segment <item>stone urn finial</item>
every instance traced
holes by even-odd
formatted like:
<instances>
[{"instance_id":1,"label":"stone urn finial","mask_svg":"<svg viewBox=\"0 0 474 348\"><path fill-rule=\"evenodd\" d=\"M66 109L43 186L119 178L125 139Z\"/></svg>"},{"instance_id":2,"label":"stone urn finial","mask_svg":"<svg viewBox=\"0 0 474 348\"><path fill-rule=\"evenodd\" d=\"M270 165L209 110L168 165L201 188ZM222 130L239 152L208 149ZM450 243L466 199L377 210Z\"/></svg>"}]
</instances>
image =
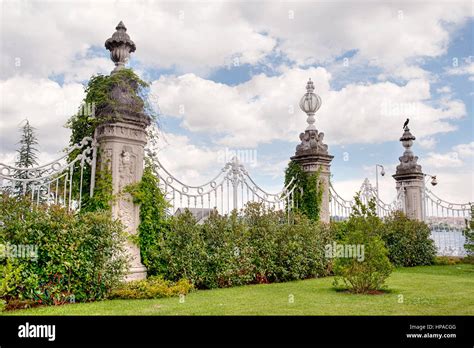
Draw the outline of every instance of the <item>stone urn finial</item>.
<instances>
[{"instance_id":1,"label":"stone urn finial","mask_svg":"<svg viewBox=\"0 0 474 348\"><path fill-rule=\"evenodd\" d=\"M411 148L413 145L413 141L416 140L416 137L412 135L409 128L405 126L404 131L404 132L401 138L400 139L401 142L403 147L405 148L405 153L407 154L411 154L412 152Z\"/></svg>"},{"instance_id":2,"label":"stone urn finial","mask_svg":"<svg viewBox=\"0 0 474 348\"><path fill-rule=\"evenodd\" d=\"M130 38L130 36L126 33L127 29L121 20L116 28L116 32L112 36L112 37L106 40L105 45L106 49L110 51L110 55L111 59L116 65L114 72L124 68L124 66L128 60L131 53L135 51L136 47L134 43Z\"/></svg>"},{"instance_id":3,"label":"stone urn finial","mask_svg":"<svg viewBox=\"0 0 474 348\"><path fill-rule=\"evenodd\" d=\"M314 85L310 78L306 86L307 91L301 99L299 104L301 109L308 115L307 121L308 125L307 130L314 130L316 129L314 125L315 120L314 115L318 110L321 106L322 102L320 96L314 93Z\"/></svg>"},{"instance_id":4,"label":"stone urn finial","mask_svg":"<svg viewBox=\"0 0 474 348\"><path fill-rule=\"evenodd\" d=\"M404 128L404 132L401 138L399 139L405 149L403 156L399 157L400 163L396 169L396 175L400 174L413 173L421 173L422 171L421 165L417 164L418 156L415 156L412 150L413 143L416 138L410 131L407 125Z\"/></svg>"}]
</instances>

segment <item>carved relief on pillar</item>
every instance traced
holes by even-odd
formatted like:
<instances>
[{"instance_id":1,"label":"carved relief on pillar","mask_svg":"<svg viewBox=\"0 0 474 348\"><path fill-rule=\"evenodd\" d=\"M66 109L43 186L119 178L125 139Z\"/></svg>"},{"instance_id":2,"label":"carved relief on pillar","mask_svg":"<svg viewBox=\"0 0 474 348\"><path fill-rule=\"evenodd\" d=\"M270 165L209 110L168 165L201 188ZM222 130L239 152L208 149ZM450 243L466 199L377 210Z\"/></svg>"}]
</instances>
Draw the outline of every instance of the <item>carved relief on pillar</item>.
<instances>
[{"instance_id":1,"label":"carved relief on pillar","mask_svg":"<svg viewBox=\"0 0 474 348\"><path fill-rule=\"evenodd\" d=\"M300 133L300 138L301 142L296 148L296 155L309 153L314 154L321 154L328 155L328 146L323 143L324 136L324 132L319 132L315 129L313 130L307 130L303 133Z\"/></svg>"},{"instance_id":2,"label":"carved relief on pillar","mask_svg":"<svg viewBox=\"0 0 474 348\"><path fill-rule=\"evenodd\" d=\"M102 125L97 128L97 137L99 138L110 137L125 138L129 140L132 140L144 143L146 143L146 133L143 129L130 124L122 123L116 123L112 124L106 124Z\"/></svg>"},{"instance_id":3,"label":"carved relief on pillar","mask_svg":"<svg viewBox=\"0 0 474 348\"><path fill-rule=\"evenodd\" d=\"M110 172L112 171L113 151L113 149L111 148L106 148L100 152L100 158L101 168L104 169L105 169Z\"/></svg>"},{"instance_id":4,"label":"carved relief on pillar","mask_svg":"<svg viewBox=\"0 0 474 348\"><path fill-rule=\"evenodd\" d=\"M118 217L127 228L128 231L134 233L137 231L132 227L136 226L137 221L136 208L129 193L122 193L123 189L128 185L135 183L136 181L137 156L133 151L132 146L124 145L119 158L119 164L118 171L119 177L118 188L122 195L118 202Z\"/></svg>"}]
</instances>

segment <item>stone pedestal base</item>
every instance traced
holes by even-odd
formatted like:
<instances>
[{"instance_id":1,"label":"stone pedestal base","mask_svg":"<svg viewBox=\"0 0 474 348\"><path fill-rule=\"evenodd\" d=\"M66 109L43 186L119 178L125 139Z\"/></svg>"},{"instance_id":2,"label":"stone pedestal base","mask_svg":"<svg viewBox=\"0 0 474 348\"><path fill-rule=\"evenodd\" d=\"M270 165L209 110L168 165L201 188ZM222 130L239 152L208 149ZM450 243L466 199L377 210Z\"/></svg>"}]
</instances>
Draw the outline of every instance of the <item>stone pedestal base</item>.
<instances>
[{"instance_id":1,"label":"stone pedestal base","mask_svg":"<svg viewBox=\"0 0 474 348\"><path fill-rule=\"evenodd\" d=\"M129 271L124 280L128 282L129 281L135 280L139 280L146 279L147 274L147 270L145 266L141 265L142 266L135 267L131 267L129 270Z\"/></svg>"},{"instance_id":2,"label":"stone pedestal base","mask_svg":"<svg viewBox=\"0 0 474 348\"><path fill-rule=\"evenodd\" d=\"M396 185L398 197L401 201L404 212L408 218L422 221L424 218L424 203L423 199L424 195L424 177L422 173L415 173L417 174L401 175L396 175L392 176L396 179Z\"/></svg>"}]
</instances>

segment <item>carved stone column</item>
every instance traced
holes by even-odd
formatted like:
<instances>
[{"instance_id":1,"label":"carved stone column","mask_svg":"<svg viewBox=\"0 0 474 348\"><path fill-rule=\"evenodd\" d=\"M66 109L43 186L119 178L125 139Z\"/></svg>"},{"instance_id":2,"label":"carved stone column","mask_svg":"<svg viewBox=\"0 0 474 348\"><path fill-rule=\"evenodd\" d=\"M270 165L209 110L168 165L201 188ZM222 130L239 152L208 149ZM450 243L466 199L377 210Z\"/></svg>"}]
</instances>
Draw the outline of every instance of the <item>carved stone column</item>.
<instances>
[{"instance_id":1,"label":"carved stone column","mask_svg":"<svg viewBox=\"0 0 474 348\"><path fill-rule=\"evenodd\" d=\"M96 128L96 138L99 144L99 152L100 168L107 166L112 176L113 193L117 197L112 206L113 217L120 220L125 226L127 232L132 235L136 234L140 221L138 205L134 204L130 195L122 192L127 185L139 182L143 176L144 154L144 147L147 141L145 128L151 123L149 118L144 112L144 103L136 94L138 87L137 82L125 76L112 88L110 95L110 104L97 112L98 116L105 116L109 120ZM106 43L106 47L111 50L111 55L117 67L111 74L119 74L121 69L128 58L131 48L135 49L135 46L126 33L126 29L121 21L117 27L117 32ZM129 273L125 280L142 279L146 277L146 269L141 262L140 255L140 250L138 246L130 242L126 247L131 260Z\"/></svg>"},{"instance_id":2,"label":"carved stone column","mask_svg":"<svg viewBox=\"0 0 474 348\"><path fill-rule=\"evenodd\" d=\"M396 169L396 174L392 175L396 182L396 187L398 196L401 201L402 207L408 218L419 220L424 220L424 174L421 165L417 164L418 157L414 155L413 151L411 149L413 142L416 138L411 134L409 128L406 126L403 134L400 140L405 149L403 156L399 157L400 163Z\"/></svg>"},{"instance_id":3,"label":"carved stone column","mask_svg":"<svg viewBox=\"0 0 474 348\"><path fill-rule=\"evenodd\" d=\"M301 142L296 148L295 154L291 159L301 165L303 170L308 173L317 172L320 168L319 182L322 186L323 191L320 214L320 221L328 223L330 220L329 201L330 167L333 156L328 153L328 146L323 143L324 133L318 131L314 125L315 120L314 115L321 105L321 100L319 96L313 93L314 89L313 83L310 78L306 86L307 92L302 98L300 102L300 107L308 116L307 120L308 126L304 133L300 133L300 138Z\"/></svg>"}]
</instances>

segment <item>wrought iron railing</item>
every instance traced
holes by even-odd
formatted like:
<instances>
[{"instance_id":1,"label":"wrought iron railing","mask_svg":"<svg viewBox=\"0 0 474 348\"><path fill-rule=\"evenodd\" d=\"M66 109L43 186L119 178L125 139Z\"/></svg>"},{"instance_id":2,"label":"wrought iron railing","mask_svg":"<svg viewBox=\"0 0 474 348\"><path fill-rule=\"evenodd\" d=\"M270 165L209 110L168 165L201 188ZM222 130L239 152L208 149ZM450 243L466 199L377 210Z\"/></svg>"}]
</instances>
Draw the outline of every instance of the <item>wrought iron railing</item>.
<instances>
[{"instance_id":1,"label":"wrought iron railing","mask_svg":"<svg viewBox=\"0 0 474 348\"><path fill-rule=\"evenodd\" d=\"M7 193L13 195L29 195L33 203L57 204L68 208L74 210L80 209L83 196L84 173L86 166L90 166L90 172L91 174L89 196L93 196L97 153L97 143L90 137L85 137L81 142L67 149L59 159L40 166L25 168L17 167L0 163L0 192ZM72 157L74 152L79 152L73 159Z\"/></svg>"},{"instance_id":2,"label":"wrought iron railing","mask_svg":"<svg viewBox=\"0 0 474 348\"><path fill-rule=\"evenodd\" d=\"M204 216L206 212L211 210L216 209L222 214L228 214L234 209L239 210L243 208L247 202L262 202L266 207L278 210L284 210L289 213L293 206L294 179L279 192L275 193L269 193L256 184L245 168L236 157L226 164L214 178L207 182L198 186L188 185L179 180L166 169L159 160L155 152L147 149L147 156L152 159L153 169L159 179L160 187L171 207L170 213L173 214L179 209L194 209L199 212Z\"/></svg>"},{"instance_id":3,"label":"wrought iron railing","mask_svg":"<svg viewBox=\"0 0 474 348\"><path fill-rule=\"evenodd\" d=\"M366 177L359 190L360 194L360 198L363 204L367 205L369 201L373 199L376 205L376 211L379 216L383 218L389 215L396 210L402 210L401 197L397 196L392 203L385 203L378 197L376 189L372 186ZM346 220L352 212L353 207L355 203L354 199L350 200L347 200L341 197L336 191L330 182L330 200L329 207L331 219L334 221Z\"/></svg>"},{"instance_id":4,"label":"wrought iron railing","mask_svg":"<svg viewBox=\"0 0 474 348\"><path fill-rule=\"evenodd\" d=\"M429 225L432 232L432 237L437 247L439 255L462 256L466 254L464 247L466 240L463 232L466 228L466 222L471 219L472 209L473 203L453 203L442 199L425 187L423 195L423 219Z\"/></svg>"},{"instance_id":5,"label":"wrought iron railing","mask_svg":"<svg viewBox=\"0 0 474 348\"><path fill-rule=\"evenodd\" d=\"M436 195L430 190L424 187L423 194L423 219L431 229L431 238L434 240L438 255L463 256L466 254L464 247L465 242L464 231L466 227L466 222L471 219L473 203L452 203L442 199ZM371 199L375 200L378 215L382 218L386 217L392 212L396 210L400 210L405 212L405 196L404 190L400 190L395 200L391 204L386 204L378 198L376 191L366 178L361 187L360 192L361 201L365 204ZM331 219L335 221L346 220L350 215L354 204L354 200L346 200L339 195L330 183L330 207Z\"/></svg>"}]
</instances>

